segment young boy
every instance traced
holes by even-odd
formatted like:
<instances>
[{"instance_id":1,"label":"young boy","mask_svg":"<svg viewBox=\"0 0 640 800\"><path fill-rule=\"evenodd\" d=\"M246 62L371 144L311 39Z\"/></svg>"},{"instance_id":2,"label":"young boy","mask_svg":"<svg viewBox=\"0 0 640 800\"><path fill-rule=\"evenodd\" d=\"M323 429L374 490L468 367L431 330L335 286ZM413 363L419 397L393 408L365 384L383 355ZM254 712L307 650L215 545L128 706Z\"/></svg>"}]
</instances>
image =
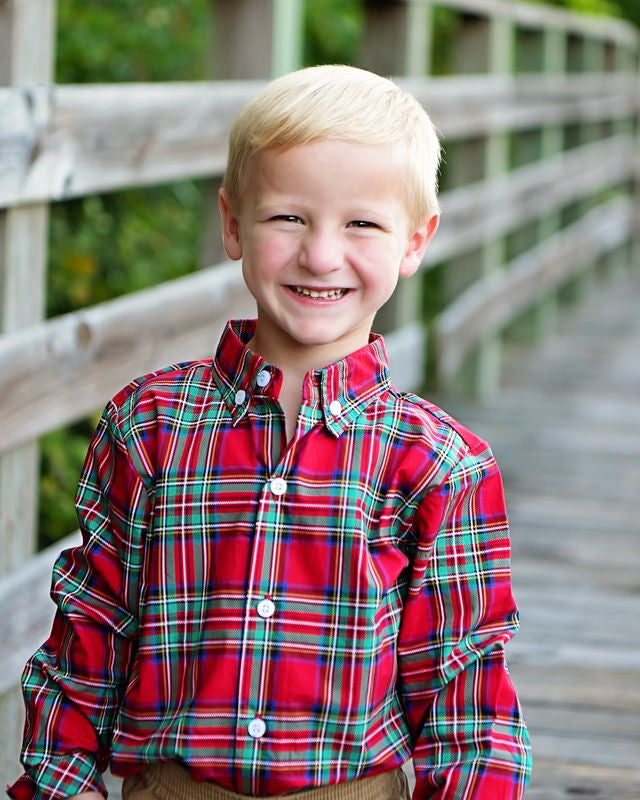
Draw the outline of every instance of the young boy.
<instances>
[{"instance_id":1,"label":"young boy","mask_svg":"<svg viewBox=\"0 0 640 800\"><path fill-rule=\"evenodd\" d=\"M382 337L370 332L375 313L391 295L399 278L415 274L439 222L435 187L440 145L428 117L416 101L386 79L346 66L324 66L296 72L273 82L241 113L232 130L229 163L220 197L224 242L229 257L241 261L246 284L257 302L257 320L229 321L213 359L174 365L134 381L108 403L88 452L76 499L84 545L62 553L54 569L52 596L58 607L51 637L30 660L24 674L27 719L23 756L26 773L8 792L16 800L100 797L105 790L99 773L109 765L124 778L124 800L231 800L240 796L346 800L395 800L409 796L401 765L413 756L416 776L415 798L504 800L522 797L529 773L529 741L502 650L518 626L510 582L508 533L499 471L487 445L432 404L393 386Z\"/></svg>"}]
</instances>

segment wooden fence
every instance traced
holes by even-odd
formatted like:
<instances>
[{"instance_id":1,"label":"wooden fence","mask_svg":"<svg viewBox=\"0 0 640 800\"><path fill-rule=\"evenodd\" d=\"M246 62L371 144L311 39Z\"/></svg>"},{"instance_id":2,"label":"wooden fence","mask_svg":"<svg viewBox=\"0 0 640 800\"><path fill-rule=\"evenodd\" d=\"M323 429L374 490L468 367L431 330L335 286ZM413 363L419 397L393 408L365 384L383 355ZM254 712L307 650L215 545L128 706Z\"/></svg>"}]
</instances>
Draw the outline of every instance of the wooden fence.
<instances>
[{"instance_id":1,"label":"wooden fence","mask_svg":"<svg viewBox=\"0 0 640 800\"><path fill-rule=\"evenodd\" d=\"M235 114L269 77L299 66L304 0L214 0L216 71L213 82L63 86L51 84L55 28L55 0L3 0L0 4L0 150L0 610L0 731L0 781L15 778L22 717L18 682L23 663L47 635L53 610L47 594L52 560L76 535L34 556L39 436L93 412L132 377L173 361L207 356L227 318L254 314L237 265L221 262L184 278L54 319L43 321L48 205L68 198L191 177L209 178L212 197L225 163L227 130ZM379 315L375 327L386 335L396 382L409 389L424 384L425 362L439 384L487 396L499 382L501 343L506 335L537 337L551 329L565 299L576 296L597 270L620 270L639 262L638 33L624 22L573 15L545 6L501 0L367 0L359 65L398 78L428 109L444 139L446 159L442 183L442 225L419 274L403 284ZM446 73L432 78L434 18L445 8L455 29ZM214 226L207 236L219 254L219 233Z\"/></svg>"}]
</instances>

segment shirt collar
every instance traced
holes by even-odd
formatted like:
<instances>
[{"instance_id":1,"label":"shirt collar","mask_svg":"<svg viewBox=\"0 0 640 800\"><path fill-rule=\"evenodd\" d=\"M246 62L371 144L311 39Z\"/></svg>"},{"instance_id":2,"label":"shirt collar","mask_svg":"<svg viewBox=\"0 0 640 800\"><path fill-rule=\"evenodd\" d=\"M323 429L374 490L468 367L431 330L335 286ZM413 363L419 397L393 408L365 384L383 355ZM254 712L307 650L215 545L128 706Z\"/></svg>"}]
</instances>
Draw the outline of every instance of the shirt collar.
<instances>
[{"instance_id":1,"label":"shirt collar","mask_svg":"<svg viewBox=\"0 0 640 800\"><path fill-rule=\"evenodd\" d=\"M351 424L368 405L391 385L388 362L383 336L370 332L369 344L323 368L306 372L302 388L302 402L319 410L327 429L337 437ZM247 343L253 336L257 323L255 319L227 321L212 363L212 374L234 419L234 427L247 411L251 396L278 398L283 378L281 370L247 347ZM269 379L264 387L265 378L268 373Z\"/></svg>"}]
</instances>

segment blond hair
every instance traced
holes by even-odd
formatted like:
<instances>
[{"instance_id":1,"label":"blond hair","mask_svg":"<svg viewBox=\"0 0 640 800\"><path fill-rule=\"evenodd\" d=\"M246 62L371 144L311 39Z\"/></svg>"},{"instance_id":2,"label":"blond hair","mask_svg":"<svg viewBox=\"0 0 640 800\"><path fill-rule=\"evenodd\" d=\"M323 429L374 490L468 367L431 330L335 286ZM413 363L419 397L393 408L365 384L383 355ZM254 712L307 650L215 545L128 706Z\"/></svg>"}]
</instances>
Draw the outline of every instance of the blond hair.
<instances>
[{"instance_id":1,"label":"blond hair","mask_svg":"<svg viewBox=\"0 0 640 800\"><path fill-rule=\"evenodd\" d=\"M416 99L389 80L368 71L344 65L324 65L299 70L272 81L240 112L231 129L228 162L223 184L232 205L237 208L247 185L252 157L261 150L271 148L286 150L295 146L323 139L337 139L363 145L400 147L406 153L407 174L398 176L406 185L407 210L413 222L417 222L440 212L437 197L437 174L440 157L440 146L435 129L427 113Z\"/></svg>"}]
</instances>

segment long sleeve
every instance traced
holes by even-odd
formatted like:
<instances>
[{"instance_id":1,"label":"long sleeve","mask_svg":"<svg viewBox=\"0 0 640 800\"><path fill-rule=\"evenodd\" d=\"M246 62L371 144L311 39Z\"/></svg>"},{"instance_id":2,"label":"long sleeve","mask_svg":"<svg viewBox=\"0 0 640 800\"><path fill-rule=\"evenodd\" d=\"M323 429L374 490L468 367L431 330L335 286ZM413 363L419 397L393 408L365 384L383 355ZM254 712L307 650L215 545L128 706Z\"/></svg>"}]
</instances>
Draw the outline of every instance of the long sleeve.
<instances>
[{"instance_id":1,"label":"long sleeve","mask_svg":"<svg viewBox=\"0 0 640 800\"><path fill-rule=\"evenodd\" d=\"M515 800L523 796L531 768L530 747L517 696L504 661L503 647L518 628L518 613L511 593L510 568L510 548L501 477L492 454L483 441L474 450L465 454L441 484L429 492L419 508L417 523L418 547L400 629L398 649L400 683L409 727L414 738L414 762L417 781L413 800Z\"/></svg>"},{"instance_id":2,"label":"long sleeve","mask_svg":"<svg viewBox=\"0 0 640 800\"><path fill-rule=\"evenodd\" d=\"M21 758L26 773L7 791L16 800L50 800L94 789L106 794L100 772L107 768L113 722L135 650L137 623L138 581L143 559L143 544L149 504L148 495L114 420L116 410L112 404L104 413L91 442L78 486L76 504L83 540L80 546L64 551L54 563L51 595L57 609L50 637L28 661L22 679L26 711L25 730Z\"/></svg>"}]
</instances>

